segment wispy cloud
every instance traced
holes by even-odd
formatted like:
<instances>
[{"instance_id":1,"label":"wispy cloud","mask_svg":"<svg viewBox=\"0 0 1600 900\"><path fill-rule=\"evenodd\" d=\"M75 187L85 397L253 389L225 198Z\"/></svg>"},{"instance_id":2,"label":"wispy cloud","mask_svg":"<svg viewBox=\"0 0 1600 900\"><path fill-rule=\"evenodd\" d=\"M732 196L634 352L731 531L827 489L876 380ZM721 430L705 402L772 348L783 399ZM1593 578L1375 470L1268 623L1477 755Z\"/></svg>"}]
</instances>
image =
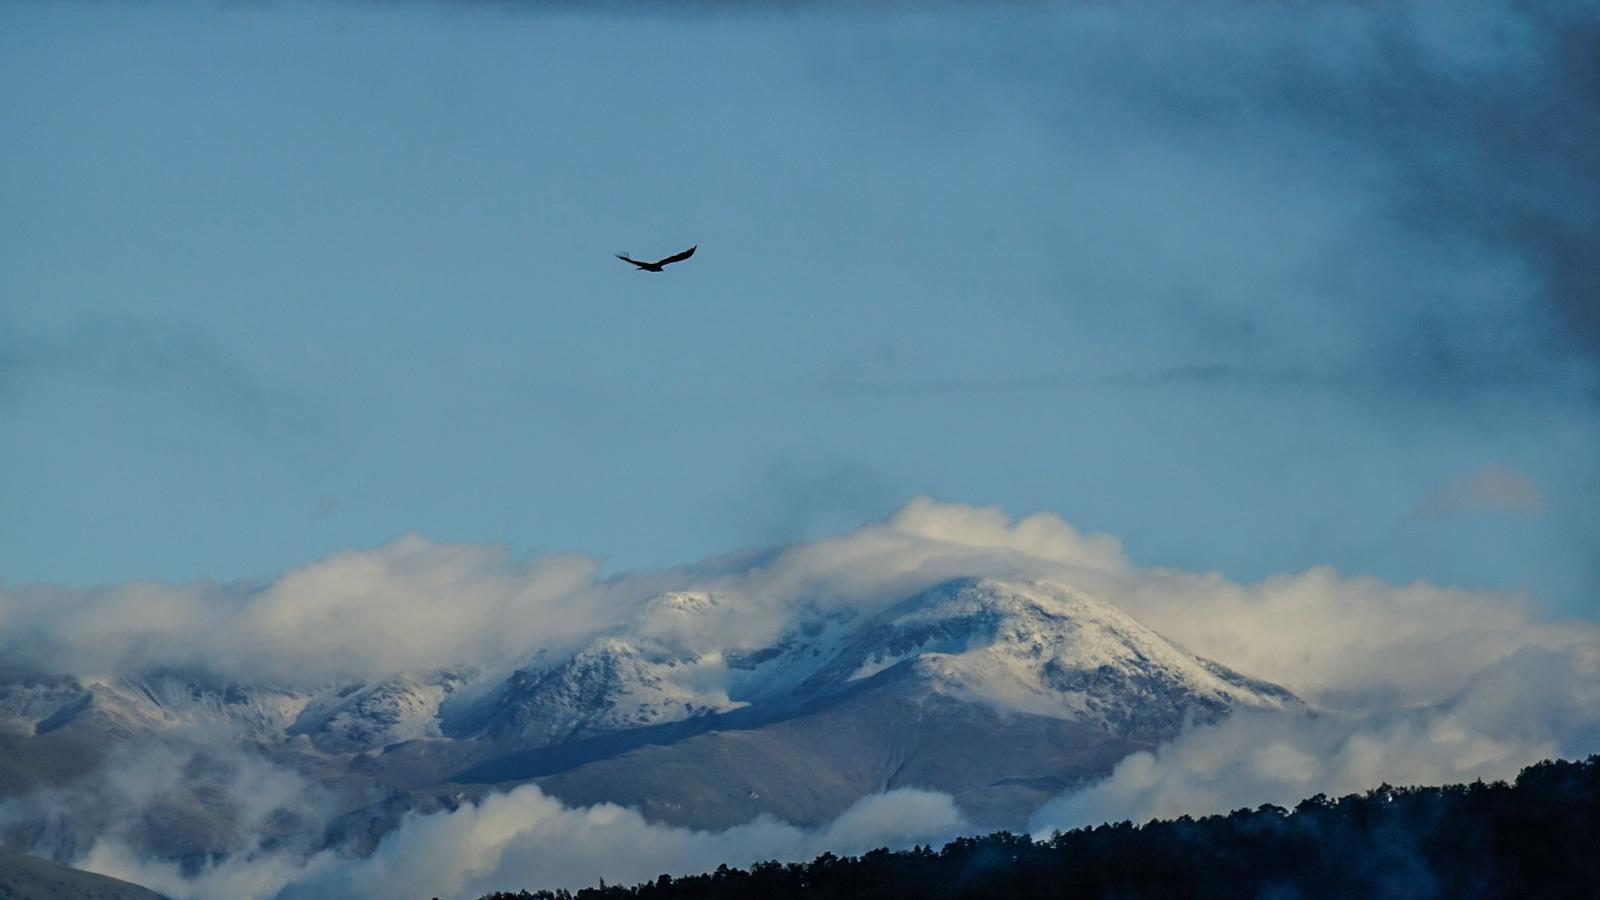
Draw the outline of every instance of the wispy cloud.
<instances>
[{"instance_id":1,"label":"wispy cloud","mask_svg":"<svg viewBox=\"0 0 1600 900\"><path fill-rule=\"evenodd\" d=\"M1437 518L1473 512L1488 512L1536 514L1544 509L1544 495L1538 483L1526 474L1499 463L1491 463L1477 470L1454 479L1422 497L1414 508L1413 515L1426 518Z\"/></svg>"},{"instance_id":2,"label":"wispy cloud","mask_svg":"<svg viewBox=\"0 0 1600 900\"><path fill-rule=\"evenodd\" d=\"M730 519L738 524L743 539L765 545L783 544L880 517L903 500L907 492L896 490L890 478L868 466L836 459L808 460L796 456L773 461L725 504Z\"/></svg>"},{"instance_id":3,"label":"wispy cloud","mask_svg":"<svg viewBox=\"0 0 1600 900\"><path fill-rule=\"evenodd\" d=\"M67 329L43 333L0 319L0 403L69 384L112 395L151 397L192 414L259 437L282 437L301 434L320 423L314 402L299 392L264 380L216 342L183 325L152 318L103 316L84 319Z\"/></svg>"},{"instance_id":4,"label":"wispy cloud","mask_svg":"<svg viewBox=\"0 0 1600 900\"><path fill-rule=\"evenodd\" d=\"M1226 363L1196 363L1167 367L1145 372L1132 371L1103 374L1045 373L994 378L975 378L917 381L866 378L855 374L842 374L824 383L831 389L843 392L891 395L991 393L1037 390L1078 390L1102 388L1225 387L1286 387L1333 383L1332 379L1315 377L1309 373L1289 370L1271 370Z\"/></svg>"}]
</instances>

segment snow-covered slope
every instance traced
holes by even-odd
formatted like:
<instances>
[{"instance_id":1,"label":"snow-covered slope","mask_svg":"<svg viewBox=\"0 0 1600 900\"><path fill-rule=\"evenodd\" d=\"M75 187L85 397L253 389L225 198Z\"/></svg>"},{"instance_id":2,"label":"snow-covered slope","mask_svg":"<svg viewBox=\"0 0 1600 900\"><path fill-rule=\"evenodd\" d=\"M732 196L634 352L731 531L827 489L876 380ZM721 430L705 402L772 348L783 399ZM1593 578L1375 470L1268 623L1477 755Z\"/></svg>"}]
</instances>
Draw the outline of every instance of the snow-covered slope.
<instances>
[{"instance_id":1,"label":"snow-covered slope","mask_svg":"<svg viewBox=\"0 0 1600 900\"><path fill-rule=\"evenodd\" d=\"M680 655L643 641L604 638L586 646L562 660L525 667L514 672L487 704L454 729L459 735L484 737L525 747L536 747L731 710L738 707L719 683L722 666L719 654Z\"/></svg>"},{"instance_id":2,"label":"snow-covered slope","mask_svg":"<svg viewBox=\"0 0 1600 900\"><path fill-rule=\"evenodd\" d=\"M96 687L105 692L106 705L166 726L223 726L257 736L281 735L294 721L314 694L271 685L245 683L213 677L207 673L188 670L163 670L114 679Z\"/></svg>"},{"instance_id":3,"label":"snow-covered slope","mask_svg":"<svg viewBox=\"0 0 1600 900\"><path fill-rule=\"evenodd\" d=\"M1212 721L1238 708L1300 711L1304 704L1284 689L1248 678L1177 647L1116 608L1059 583L962 579L937 586L865 619L804 608L774 643L760 647L720 647L706 642L729 611L716 597L675 593L656 598L628 625L573 652L520 668L457 733L534 747L748 708L747 721L828 697L895 667L904 667L931 691L1000 709L1080 722L1131 738L1161 740L1176 734L1186 723Z\"/></svg>"},{"instance_id":4,"label":"snow-covered slope","mask_svg":"<svg viewBox=\"0 0 1600 900\"><path fill-rule=\"evenodd\" d=\"M439 714L442 703L460 688L470 683L479 673L470 666L414 675L403 675L373 684L353 684L314 696L304 705L287 730L290 735L308 735L319 749L332 752L354 752L371 750L410 740L441 737Z\"/></svg>"},{"instance_id":5,"label":"snow-covered slope","mask_svg":"<svg viewBox=\"0 0 1600 900\"><path fill-rule=\"evenodd\" d=\"M99 680L58 675L17 677L0 683L0 727L16 733L42 734L91 720L121 735L154 734L175 729L217 729L244 738L273 744L303 734L320 750L332 753L362 752L416 738L439 736L438 714L441 703L476 671L467 669L401 676L374 683L358 683L306 689L228 681L198 671L162 670Z\"/></svg>"},{"instance_id":6,"label":"snow-covered slope","mask_svg":"<svg viewBox=\"0 0 1600 900\"><path fill-rule=\"evenodd\" d=\"M1061 584L967 579L946 583L894 606L871 621L810 684L815 690L868 678L897 665L909 666L935 690L1005 709L1078 721L1128 736L1157 740L1172 735L1188 721L1211 721L1239 708L1298 711L1305 706L1285 689L1251 679L1181 649L1117 609Z\"/></svg>"},{"instance_id":7,"label":"snow-covered slope","mask_svg":"<svg viewBox=\"0 0 1600 900\"><path fill-rule=\"evenodd\" d=\"M231 723L253 734L267 735L280 733L302 701L277 690L224 685L201 675L181 676L168 671L132 677L81 679L66 675L18 675L0 681L0 722L6 730L22 733L44 734L93 721L97 727L126 736L183 725Z\"/></svg>"},{"instance_id":8,"label":"snow-covered slope","mask_svg":"<svg viewBox=\"0 0 1600 900\"><path fill-rule=\"evenodd\" d=\"M1306 707L1290 693L1188 653L1107 604L1060 584L966 579L943 584L860 619L805 613L769 647L725 652L730 695L749 705L732 717L682 730L665 740L614 741L591 759L574 758L554 771L542 757L513 754L472 773L477 781L502 782L530 778L567 803L612 801L640 807L648 815L686 828L729 827L762 812L795 822L826 822L866 793L900 786L937 790L955 797L966 815L988 827L1019 828L1039 805L1072 784L1104 776L1124 757L1175 737L1189 724L1213 721L1238 708L1302 713Z\"/></svg>"}]
</instances>

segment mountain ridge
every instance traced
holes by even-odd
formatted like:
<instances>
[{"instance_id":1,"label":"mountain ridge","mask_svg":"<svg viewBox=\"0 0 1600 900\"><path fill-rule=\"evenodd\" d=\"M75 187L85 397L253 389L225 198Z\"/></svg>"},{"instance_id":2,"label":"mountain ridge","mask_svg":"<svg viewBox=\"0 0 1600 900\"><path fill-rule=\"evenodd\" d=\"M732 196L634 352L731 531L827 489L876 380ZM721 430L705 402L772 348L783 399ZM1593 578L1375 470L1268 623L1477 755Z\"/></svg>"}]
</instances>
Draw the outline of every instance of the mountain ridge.
<instances>
[{"instance_id":1,"label":"mountain ridge","mask_svg":"<svg viewBox=\"0 0 1600 900\"><path fill-rule=\"evenodd\" d=\"M664 592L644 600L629 619L558 651L547 649L509 667L491 660L306 689L169 668L92 681L27 673L0 683L0 732L10 744L78 748L81 771L117 742L213 733L329 791L334 812L321 842L368 849L407 812L447 809L505 787L530 781L567 803L615 802L637 807L653 820L695 827L723 827L768 814L806 825L825 821L868 793L903 786L948 792L980 824L1013 828L1065 787L1103 776L1121 759L1242 708L1299 715L1311 711L1294 693L1185 651L1112 606L1062 582L956 578L869 609L830 607L819 600L774 610L714 592ZM168 800L174 836L196 830L188 844L205 845L216 813L198 797ZM29 762L7 775L13 790L29 776Z\"/></svg>"}]
</instances>

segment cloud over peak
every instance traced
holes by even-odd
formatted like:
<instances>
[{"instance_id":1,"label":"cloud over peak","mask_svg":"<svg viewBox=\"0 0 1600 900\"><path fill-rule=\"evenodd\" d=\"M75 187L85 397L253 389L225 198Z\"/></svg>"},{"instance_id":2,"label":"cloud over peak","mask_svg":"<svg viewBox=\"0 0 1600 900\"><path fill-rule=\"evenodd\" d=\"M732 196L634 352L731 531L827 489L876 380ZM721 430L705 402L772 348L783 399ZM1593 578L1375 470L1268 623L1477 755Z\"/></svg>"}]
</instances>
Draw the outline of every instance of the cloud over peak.
<instances>
[{"instance_id":1,"label":"cloud over peak","mask_svg":"<svg viewBox=\"0 0 1600 900\"><path fill-rule=\"evenodd\" d=\"M669 617L656 624L681 641L754 647L774 637L800 606L870 612L935 584L957 577L1034 578L1063 582L1109 602L1200 654L1283 684L1313 699L1322 691L1395 690L1417 702L1436 699L1470 666L1503 658L1520 648L1563 646L1589 634L1593 626L1558 627L1541 622L1525 600L1512 595L1344 576L1325 566L1241 584L1213 574L1139 568L1129 562L1115 536L1082 533L1050 512L1013 519L999 509L917 499L886 518L843 534L666 569L629 571L602 578L596 560L568 554L513 561L501 547L437 543L413 534L373 549L343 551L260 584L134 582L87 589L36 585L0 589L0 626L6 658L72 674L102 677L157 667L193 666L231 677L299 684L378 678L457 665L501 665L572 645L640 615L663 592L683 591L715 598L688 626ZM1488 481L1495 491L1505 476L1491 469Z\"/></svg>"}]
</instances>

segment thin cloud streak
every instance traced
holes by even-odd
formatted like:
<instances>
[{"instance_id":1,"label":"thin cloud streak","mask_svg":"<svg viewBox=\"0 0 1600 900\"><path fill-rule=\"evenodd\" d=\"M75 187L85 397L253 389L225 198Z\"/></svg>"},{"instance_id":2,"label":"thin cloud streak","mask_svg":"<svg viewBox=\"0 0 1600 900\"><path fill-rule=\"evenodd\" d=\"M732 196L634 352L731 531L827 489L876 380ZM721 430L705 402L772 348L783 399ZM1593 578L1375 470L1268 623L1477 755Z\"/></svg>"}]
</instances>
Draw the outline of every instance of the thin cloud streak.
<instances>
[{"instance_id":1,"label":"thin cloud streak","mask_svg":"<svg viewBox=\"0 0 1600 900\"><path fill-rule=\"evenodd\" d=\"M81 320L71 327L54 333L38 333L0 319L0 399L15 403L74 384L102 394L140 395L195 411L199 416L260 437L296 440L322 425L318 409L312 399L286 386L273 385L253 373L221 345L180 324L134 316L102 316Z\"/></svg>"},{"instance_id":2,"label":"thin cloud streak","mask_svg":"<svg viewBox=\"0 0 1600 900\"><path fill-rule=\"evenodd\" d=\"M1472 512L1493 512L1532 515L1542 512L1545 506L1544 492L1536 481L1526 474L1499 463L1491 463L1475 471L1456 478L1420 499L1413 512L1415 516L1425 518L1440 518Z\"/></svg>"}]
</instances>

